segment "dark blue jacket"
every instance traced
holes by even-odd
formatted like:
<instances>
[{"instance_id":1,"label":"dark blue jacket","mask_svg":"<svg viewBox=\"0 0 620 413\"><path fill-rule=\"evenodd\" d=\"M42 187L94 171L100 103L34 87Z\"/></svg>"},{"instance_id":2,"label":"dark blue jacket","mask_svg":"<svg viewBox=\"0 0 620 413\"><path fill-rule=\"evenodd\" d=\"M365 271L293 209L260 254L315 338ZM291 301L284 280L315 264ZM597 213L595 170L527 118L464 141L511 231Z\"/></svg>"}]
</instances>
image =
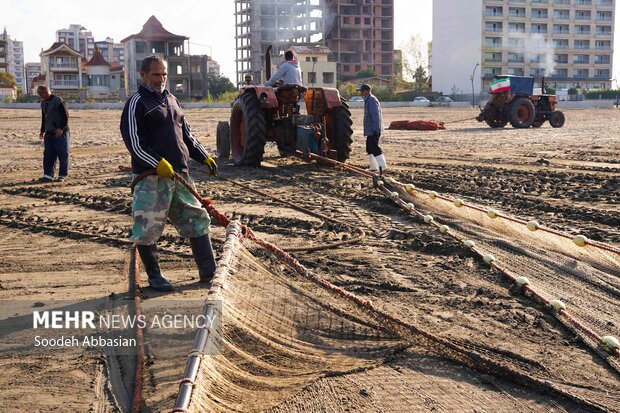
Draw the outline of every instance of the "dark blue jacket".
<instances>
[{"instance_id":1,"label":"dark blue jacket","mask_svg":"<svg viewBox=\"0 0 620 413\"><path fill-rule=\"evenodd\" d=\"M41 103L42 117L41 132L54 133L57 129L61 129L65 132L69 131L68 122L68 113L64 103L60 98L54 95L51 95L49 100L42 100Z\"/></svg>"},{"instance_id":2,"label":"dark blue jacket","mask_svg":"<svg viewBox=\"0 0 620 413\"><path fill-rule=\"evenodd\" d=\"M126 146L131 154L132 172L138 174L150 169L155 169L161 159L165 158L177 172L188 172L188 161L190 157L198 162L202 163L209 155L205 148L193 137L190 127L176 98L165 90L161 96L154 91L142 85L136 93L129 98L125 105L121 118L120 129Z\"/></svg>"},{"instance_id":3,"label":"dark blue jacket","mask_svg":"<svg viewBox=\"0 0 620 413\"><path fill-rule=\"evenodd\" d=\"M382 116L380 104L377 98L374 95L370 94L364 98L364 136L377 135L381 133L383 129L382 122Z\"/></svg>"}]
</instances>

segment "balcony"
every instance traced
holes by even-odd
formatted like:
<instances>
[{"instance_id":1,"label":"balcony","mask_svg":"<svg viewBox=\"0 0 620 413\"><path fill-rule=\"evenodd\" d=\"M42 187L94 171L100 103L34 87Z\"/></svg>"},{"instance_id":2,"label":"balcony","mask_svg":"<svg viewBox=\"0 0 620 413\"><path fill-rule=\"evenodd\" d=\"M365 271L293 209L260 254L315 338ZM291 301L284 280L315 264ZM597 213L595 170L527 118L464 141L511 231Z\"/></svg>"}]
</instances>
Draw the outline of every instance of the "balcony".
<instances>
[{"instance_id":1,"label":"balcony","mask_svg":"<svg viewBox=\"0 0 620 413\"><path fill-rule=\"evenodd\" d=\"M62 63L50 62L49 68L53 71L77 72L79 71L79 67L78 67L77 63Z\"/></svg>"},{"instance_id":2,"label":"balcony","mask_svg":"<svg viewBox=\"0 0 620 413\"><path fill-rule=\"evenodd\" d=\"M50 87L53 89L77 89L79 88L79 84L77 80L72 81L66 80L51 80L50 83Z\"/></svg>"}]
</instances>

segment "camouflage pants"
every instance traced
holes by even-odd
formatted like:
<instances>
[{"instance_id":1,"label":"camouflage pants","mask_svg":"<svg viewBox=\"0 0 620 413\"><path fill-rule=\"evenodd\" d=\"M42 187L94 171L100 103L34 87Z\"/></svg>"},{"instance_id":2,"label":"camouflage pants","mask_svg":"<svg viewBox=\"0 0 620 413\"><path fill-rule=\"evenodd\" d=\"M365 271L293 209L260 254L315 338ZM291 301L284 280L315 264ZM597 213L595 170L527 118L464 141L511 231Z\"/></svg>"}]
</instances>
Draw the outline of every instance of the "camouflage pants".
<instances>
[{"instance_id":1,"label":"camouflage pants","mask_svg":"<svg viewBox=\"0 0 620 413\"><path fill-rule=\"evenodd\" d=\"M130 239L138 245L154 245L161 236L168 217L181 236L187 238L195 238L209 233L210 218L207 212L190 192L180 183L171 179L152 175L146 177L137 184L134 189L132 205L133 225ZM182 174L185 179L193 185L191 178L186 174Z\"/></svg>"}]
</instances>

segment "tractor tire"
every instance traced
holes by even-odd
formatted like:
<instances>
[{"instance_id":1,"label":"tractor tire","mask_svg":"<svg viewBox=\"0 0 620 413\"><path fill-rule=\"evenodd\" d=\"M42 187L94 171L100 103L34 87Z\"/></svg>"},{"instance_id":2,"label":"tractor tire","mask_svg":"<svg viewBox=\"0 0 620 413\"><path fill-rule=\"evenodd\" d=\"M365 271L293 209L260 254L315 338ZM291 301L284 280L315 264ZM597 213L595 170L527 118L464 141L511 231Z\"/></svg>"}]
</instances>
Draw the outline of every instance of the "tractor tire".
<instances>
[{"instance_id":1,"label":"tractor tire","mask_svg":"<svg viewBox=\"0 0 620 413\"><path fill-rule=\"evenodd\" d=\"M519 97L514 99L509 108L509 118L511 125L515 128L529 128L532 124L535 118L535 109L530 99L526 97Z\"/></svg>"},{"instance_id":2,"label":"tractor tire","mask_svg":"<svg viewBox=\"0 0 620 413\"><path fill-rule=\"evenodd\" d=\"M238 166L247 166L258 167L262 163L267 134L266 117L265 111L261 107L258 98L252 93L245 93L238 98L235 102L232 109L230 123L230 144L233 163Z\"/></svg>"},{"instance_id":3,"label":"tractor tire","mask_svg":"<svg viewBox=\"0 0 620 413\"><path fill-rule=\"evenodd\" d=\"M350 154L353 141L352 138L353 132L351 114L349 106L344 98L341 98L342 106L334 108L326 115L327 119L327 136L330 142L331 149L335 149L337 152L337 160L340 162L344 162L349 159Z\"/></svg>"},{"instance_id":4,"label":"tractor tire","mask_svg":"<svg viewBox=\"0 0 620 413\"><path fill-rule=\"evenodd\" d=\"M507 120L503 119L485 119L486 124L492 128L501 128L505 127L508 122Z\"/></svg>"},{"instance_id":5,"label":"tractor tire","mask_svg":"<svg viewBox=\"0 0 620 413\"><path fill-rule=\"evenodd\" d=\"M550 125L554 128L560 128L564 125L565 121L565 117L562 111L553 111L549 116L549 121Z\"/></svg>"},{"instance_id":6,"label":"tractor tire","mask_svg":"<svg viewBox=\"0 0 620 413\"><path fill-rule=\"evenodd\" d=\"M545 120L546 119L535 119L532 123L531 127L532 126L534 128L539 128L544 124Z\"/></svg>"},{"instance_id":7,"label":"tractor tire","mask_svg":"<svg viewBox=\"0 0 620 413\"><path fill-rule=\"evenodd\" d=\"M220 121L217 126L216 133L216 149L219 155L219 159L223 160L227 160L230 156L230 127L228 122L224 121Z\"/></svg>"}]
</instances>

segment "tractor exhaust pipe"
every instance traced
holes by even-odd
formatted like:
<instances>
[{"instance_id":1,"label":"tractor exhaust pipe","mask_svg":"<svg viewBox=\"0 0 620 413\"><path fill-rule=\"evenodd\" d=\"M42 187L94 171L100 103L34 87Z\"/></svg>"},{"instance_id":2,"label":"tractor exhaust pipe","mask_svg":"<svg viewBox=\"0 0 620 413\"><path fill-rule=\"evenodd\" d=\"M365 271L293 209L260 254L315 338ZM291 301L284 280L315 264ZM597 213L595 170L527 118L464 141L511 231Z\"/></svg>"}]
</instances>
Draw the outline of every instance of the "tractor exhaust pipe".
<instances>
[{"instance_id":1,"label":"tractor exhaust pipe","mask_svg":"<svg viewBox=\"0 0 620 413\"><path fill-rule=\"evenodd\" d=\"M270 52L272 48L272 45L269 45L266 51L265 56L265 66L266 64L265 73L266 77L265 82L271 78L271 57Z\"/></svg>"}]
</instances>

